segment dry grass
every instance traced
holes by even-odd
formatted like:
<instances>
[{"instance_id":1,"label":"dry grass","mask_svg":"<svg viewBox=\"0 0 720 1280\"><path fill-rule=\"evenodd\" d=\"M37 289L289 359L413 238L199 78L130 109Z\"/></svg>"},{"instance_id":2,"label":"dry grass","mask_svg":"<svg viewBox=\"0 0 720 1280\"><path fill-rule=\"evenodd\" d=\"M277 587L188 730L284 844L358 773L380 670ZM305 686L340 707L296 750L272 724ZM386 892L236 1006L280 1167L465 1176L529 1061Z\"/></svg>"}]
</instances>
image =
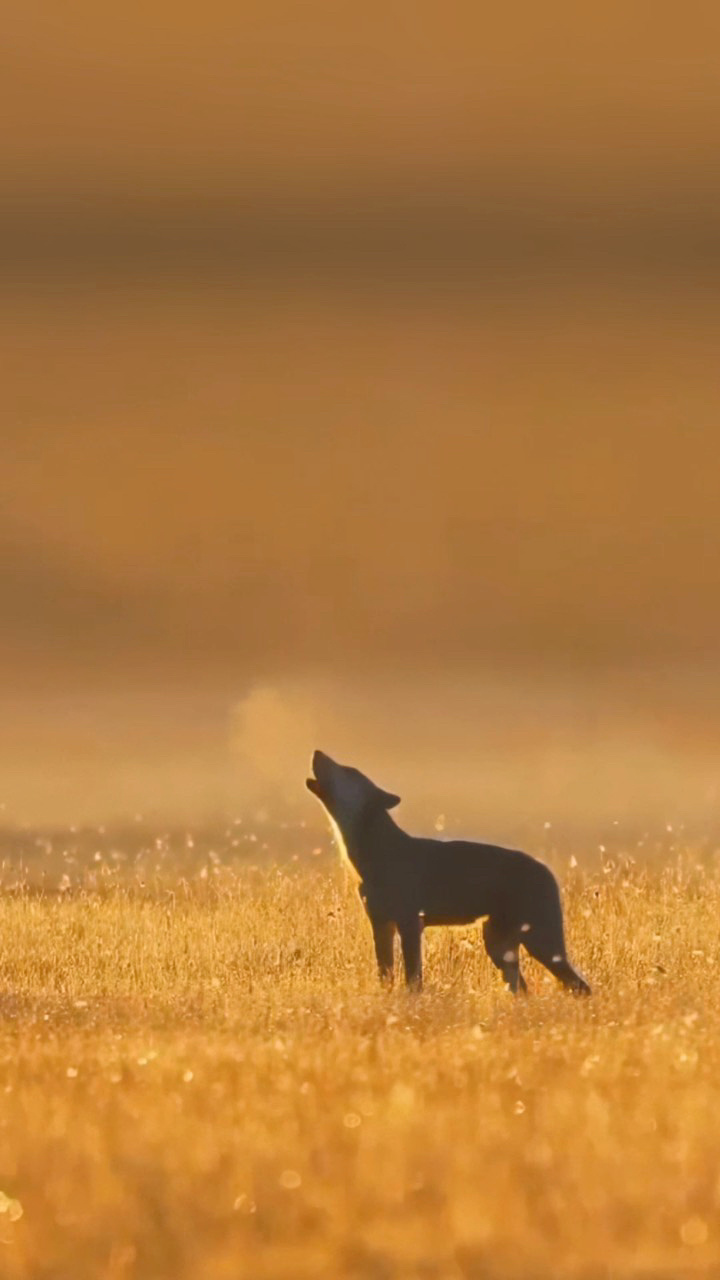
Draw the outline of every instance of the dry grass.
<instances>
[{"instance_id":1,"label":"dry grass","mask_svg":"<svg viewBox=\"0 0 720 1280\"><path fill-rule=\"evenodd\" d=\"M563 875L572 956L593 982L597 993L588 1003L566 996L528 962L531 998L512 1001L484 956L474 929L428 933L425 991L419 998L375 986L369 933L353 890L336 866L296 864L289 870L216 871L202 879L38 895L18 888L0 897L0 1274L7 1278L187 1280L315 1280L409 1278L719 1275L720 1271L720 872L689 857L654 873L621 865Z\"/></svg>"}]
</instances>

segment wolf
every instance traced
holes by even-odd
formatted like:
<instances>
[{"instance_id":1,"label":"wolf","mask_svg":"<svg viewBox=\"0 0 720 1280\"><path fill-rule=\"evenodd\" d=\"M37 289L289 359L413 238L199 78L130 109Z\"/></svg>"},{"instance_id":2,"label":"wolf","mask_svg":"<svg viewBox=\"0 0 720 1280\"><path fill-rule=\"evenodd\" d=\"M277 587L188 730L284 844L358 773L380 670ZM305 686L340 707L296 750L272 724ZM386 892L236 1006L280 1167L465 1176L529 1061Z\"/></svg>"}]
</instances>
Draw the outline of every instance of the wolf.
<instances>
[{"instance_id":1,"label":"wolf","mask_svg":"<svg viewBox=\"0 0 720 1280\"><path fill-rule=\"evenodd\" d=\"M318 749L312 756L312 775L306 779L306 787L324 806L342 849L360 878L359 893L371 924L380 979L384 984L394 981L394 934L399 932L407 986L418 989L422 986L422 934L425 927L444 925L469 925L484 916L483 937L488 956L514 994L528 990L520 969L520 944L567 988L577 994L590 995L590 986L567 960L561 902L557 881L548 867L524 852L475 842L417 837L406 834L388 812L400 803L400 796L384 790L354 767L341 765Z\"/></svg>"}]
</instances>

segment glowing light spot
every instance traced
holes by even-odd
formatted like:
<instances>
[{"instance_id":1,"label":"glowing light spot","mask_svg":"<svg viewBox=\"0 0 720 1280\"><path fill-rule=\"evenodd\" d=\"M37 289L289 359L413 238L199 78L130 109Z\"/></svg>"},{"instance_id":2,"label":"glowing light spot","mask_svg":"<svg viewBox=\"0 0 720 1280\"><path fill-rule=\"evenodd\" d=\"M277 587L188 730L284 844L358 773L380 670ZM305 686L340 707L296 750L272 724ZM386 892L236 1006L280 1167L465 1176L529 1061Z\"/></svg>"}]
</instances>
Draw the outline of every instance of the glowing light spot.
<instances>
[{"instance_id":1,"label":"glowing light spot","mask_svg":"<svg viewBox=\"0 0 720 1280\"><path fill-rule=\"evenodd\" d=\"M706 1243L708 1236L708 1226L704 1219L696 1215L693 1215L683 1223L680 1229L680 1236L683 1243L688 1246L695 1247Z\"/></svg>"},{"instance_id":2,"label":"glowing light spot","mask_svg":"<svg viewBox=\"0 0 720 1280\"><path fill-rule=\"evenodd\" d=\"M390 1093L390 1102L392 1107L397 1110L404 1113L409 1113L415 1106L416 1098L414 1089L401 1081L397 1081L393 1086Z\"/></svg>"},{"instance_id":3,"label":"glowing light spot","mask_svg":"<svg viewBox=\"0 0 720 1280\"><path fill-rule=\"evenodd\" d=\"M281 1174L279 1178L279 1185L286 1190L294 1190L300 1187L302 1183L301 1175L295 1170L291 1169L285 1169Z\"/></svg>"},{"instance_id":4,"label":"glowing light spot","mask_svg":"<svg viewBox=\"0 0 720 1280\"><path fill-rule=\"evenodd\" d=\"M557 954L552 956L552 963L557 964L561 963L563 958L561 955Z\"/></svg>"},{"instance_id":5,"label":"glowing light spot","mask_svg":"<svg viewBox=\"0 0 720 1280\"><path fill-rule=\"evenodd\" d=\"M521 933L528 933L531 929L531 925L528 923L523 923L521 926Z\"/></svg>"},{"instance_id":6,"label":"glowing light spot","mask_svg":"<svg viewBox=\"0 0 720 1280\"><path fill-rule=\"evenodd\" d=\"M11 1223L17 1221L23 1216L23 1208L19 1200L7 1196L4 1192L0 1192L0 1214L6 1214Z\"/></svg>"},{"instance_id":7,"label":"glowing light spot","mask_svg":"<svg viewBox=\"0 0 720 1280\"><path fill-rule=\"evenodd\" d=\"M517 957L517 953L513 950L507 950L503 956L503 961L507 963L512 963L516 961Z\"/></svg>"},{"instance_id":8,"label":"glowing light spot","mask_svg":"<svg viewBox=\"0 0 720 1280\"><path fill-rule=\"evenodd\" d=\"M73 1079L78 1076L78 1068L71 1066L67 1068L66 1073L67 1078Z\"/></svg>"},{"instance_id":9,"label":"glowing light spot","mask_svg":"<svg viewBox=\"0 0 720 1280\"><path fill-rule=\"evenodd\" d=\"M361 1123L361 1117L355 1113L348 1113L344 1116L343 1123L346 1128L353 1129L359 1127Z\"/></svg>"},{"instance_id":10,"label":"glowing light spot","mask_svg":"<svg viewBox=\"0 0 720 1280\"><path fill-rule=\"evenodd\" d=\"M189 1083L193 1081L194 1075L193 1071L190 1069L186 1069L183 1074L182 1079L184 1083Z\"/></svg>"}]
</instances>

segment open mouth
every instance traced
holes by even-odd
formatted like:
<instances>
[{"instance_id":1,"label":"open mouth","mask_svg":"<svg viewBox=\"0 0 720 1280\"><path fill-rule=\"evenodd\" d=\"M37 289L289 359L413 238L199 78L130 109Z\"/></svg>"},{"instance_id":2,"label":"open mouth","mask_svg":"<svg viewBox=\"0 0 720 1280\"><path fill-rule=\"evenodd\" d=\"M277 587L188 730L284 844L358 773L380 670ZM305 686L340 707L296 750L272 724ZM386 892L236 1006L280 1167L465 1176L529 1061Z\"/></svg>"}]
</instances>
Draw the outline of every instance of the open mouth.
<instances>
[{"instance_id":1,"label":"open mouth","mask_svg":"<svg viewBox=\"0 0 720 1280\"><path fill-rule=\"evenodd\" d=\"M316 749L313 754L311 765L312 773L306 780L306 786L308 790L322 801L325 801L326 789L317 776L323 773L327 773L327 767L332 763L324 753ZM326 784L328 780L326 777Z\"/></svg>"},{"instance_id":2,"label":"open mouth","mask_svg":"<svg viewBox=\"0 0 720 1280\"><path fill-rule=\"evenodd\" d=\"M325 793L321 783L315 775L312 774L306 778L305 786L310 792L322 801L324 801Z\"/></svg>"}]
</instances>

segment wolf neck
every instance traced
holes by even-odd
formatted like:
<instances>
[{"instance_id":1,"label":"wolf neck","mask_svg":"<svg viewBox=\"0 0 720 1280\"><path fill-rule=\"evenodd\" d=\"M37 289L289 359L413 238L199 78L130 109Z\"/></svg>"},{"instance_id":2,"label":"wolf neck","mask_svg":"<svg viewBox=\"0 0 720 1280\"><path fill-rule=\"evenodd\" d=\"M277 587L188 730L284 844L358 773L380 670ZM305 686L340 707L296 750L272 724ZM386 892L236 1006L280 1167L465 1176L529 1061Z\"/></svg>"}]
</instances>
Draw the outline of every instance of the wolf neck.
<instances>
[{"instance_id":1,"label":"wolf neck","mask_svg":"<svg viewBox=\"0 0 720 1280\"><path fill-rule=\"evenodd\" d=\"M377 862L376 848L381 845L387 850L388 843L393 842L402 837L402 833L387 811L383 809L364 814L341 824L333 819L331 821L341 853L351 864L361 879L365 878Z\"/></svg>"}]
</instances>

